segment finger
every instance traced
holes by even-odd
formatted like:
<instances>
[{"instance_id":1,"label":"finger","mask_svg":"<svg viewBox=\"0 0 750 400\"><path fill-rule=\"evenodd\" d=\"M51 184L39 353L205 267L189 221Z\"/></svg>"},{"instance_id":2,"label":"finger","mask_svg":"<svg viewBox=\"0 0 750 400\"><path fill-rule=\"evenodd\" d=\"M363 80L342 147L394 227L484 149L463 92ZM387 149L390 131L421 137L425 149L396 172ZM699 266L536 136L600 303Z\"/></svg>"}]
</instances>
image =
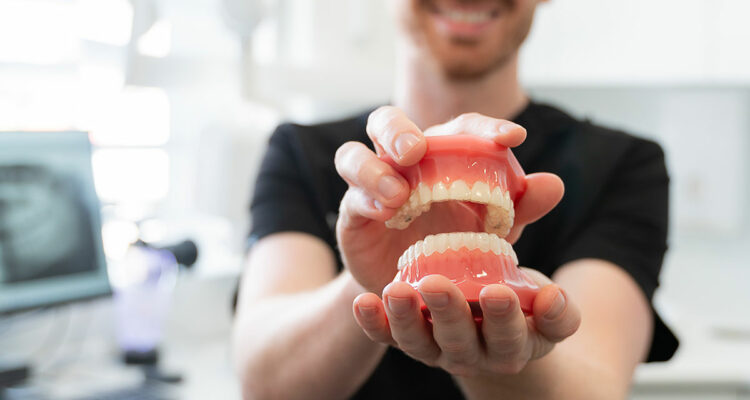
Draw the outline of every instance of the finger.
<instances>
[{"instance_id":1,"label":"finger","mask_svg":"<svg viewBox=\"0 0 750 400\"><path fill-rule=\"evenodd\" d=\"M526 129L521 126L510 121L490 117L477 113L466 113L446 123L434 126L425 131L425 135L430 136L461 134L472 134L492 140L501 145L508 147L515 147L521 144L525 139L527 134Z\"/></svg>"},{"instance_id":2,"label":"finger","mask_svg":"<svg viewBox=\"0 0 750 400\"><path fill-rule=\"evenodd\" d=\"M528 341L528 326L524 315L520 308L520 304L517 296L509 287L499 284L485 286L480 293L480 304L483 313L482 332L487 352L488 364L496 373L514 374L519 372L530 358L531 350Z\"/></svg>"},{"instance_id":3,"label":"finger","mask_svg":"<svg viewBox=\"0 0 750 400\"><path fill-rule=\"evenodd\" d=\"M428 275L419 282L418 289L431 314L433 327L433 336L442 352L443 365L445 369L454 374L463 375L471 372L481 360L481 349L478 338L476 326L466 299L462 292L447 277L440 275Z\"/></svg>"},{"instance_id":4,"label":"finger","mask_svg":"<svg viewBox=\"0 0 750 400\"><path fill-rule=\"evenodd\" d=\"M383 294L383 301L391 330L391 334L400 349L414 358L429 364L433 364L440 354L440 350L434 340L421 312L418 308L418 293L408 284L404 282L394 282L385 287Z\"/></svg>"},{"instance_id":5,"label":"finger","mask_svg":"<svg viewBox=\"0 0 750 400\"><path fill-rule=\"evenodd\" d=\"M366 130L369 137L375 145L378 155L386 154L398 164L404 166L409 166L417 163L424 156L427 146L422 132L400 109L390 106L382 106L369 115Z\"/></svg>"},{"instance_id":6,"label":"finger","mask_svg":"<svg viewBox=\"0 0 750 400\"><path fill-rule=\"evenodd\" d=\"M519 238L524 226L538 220L554 208L559 203L563 196L564 192L564 185L561 179L556 175L549 173L534 173L526 176L526 190L518 202L514 205L515 213L514 227L506 238L508 242L513 243Z\"/></svg>"},{"instance_id":7,"label":"finger","mask_svg":"<svg viewBox=\"0 0 750 400\"><path fill-rule=\"evenodd\" d=\"M377 157L373 152L360 142L347 142L338 149L334 160L337 172L350 185L362 188L368 196L376 200L386 207L397 208L407 200L409 195L409 185L403 177L389 165Z\"/></svg>"},{"instance_id":8,"label":"finger","mask_svg":"<svg viewBox=\"0 0 750 400\"><path fill-rule=\"evenodd\" d=\"M555 284L550 284L542 288L535 298L533 306L534 322L537 330L547 339L552 342L558 342L574 334L580 325L581 319L580 312L577 306L569 301L568 297L562 289Z\"/></svg>"},{"instance_id":9,"label":"finger","mask_svg":"<svg viewBox=\"0 0 750 400\"><path fill-rule=\"evenodd\" d=\"M350 187L345 193L340 205L337 225L344 229L350 229L359 227L373 220L383 222L394 216L398 209L385 207L377 201L366 195L362 189L355 187Z\"/></svg>"},{"instance_id":10,"label":"finger","mask_svg":"<svg viewBox=\"0 0 750 400\"><path fill-rule=\"evenodd\" d=\"M396 344L391 335L383 304L379 297L373 293L364 293L356 297L353 303L353 313L358 324L369 338L373 341L391 345Z\"/></svg>"}]
</instances>

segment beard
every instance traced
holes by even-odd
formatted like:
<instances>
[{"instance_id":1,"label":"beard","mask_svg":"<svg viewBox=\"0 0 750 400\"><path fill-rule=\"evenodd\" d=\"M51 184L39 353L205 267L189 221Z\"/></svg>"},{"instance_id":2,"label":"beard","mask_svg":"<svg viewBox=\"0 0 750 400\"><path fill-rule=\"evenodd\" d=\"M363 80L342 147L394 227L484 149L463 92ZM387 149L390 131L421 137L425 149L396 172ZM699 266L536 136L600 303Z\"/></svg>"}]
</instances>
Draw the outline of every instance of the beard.
<instances>
[{"instance_id":1,"label":"beard","mask_svg":"<svg viewBox=\"0 0 750 400\"><path fill-rule=\"evenodd\" d=\"M449 38L447 46L438 42L446 38L437 38L434 42L428 39L423 41L426 51L432 54L428 56L435 58L445 78L455 82L480 80L496 71L505 67L514 59L523 43L527 37L531 29L534 13L533 7L529 12L522 16L515 24L502 38L488 38L493 43L487 43L459 38ZM491 46L488 50L481 47ZM439 48L444 46L448 48Z\"/></svg>"}]
</instances>

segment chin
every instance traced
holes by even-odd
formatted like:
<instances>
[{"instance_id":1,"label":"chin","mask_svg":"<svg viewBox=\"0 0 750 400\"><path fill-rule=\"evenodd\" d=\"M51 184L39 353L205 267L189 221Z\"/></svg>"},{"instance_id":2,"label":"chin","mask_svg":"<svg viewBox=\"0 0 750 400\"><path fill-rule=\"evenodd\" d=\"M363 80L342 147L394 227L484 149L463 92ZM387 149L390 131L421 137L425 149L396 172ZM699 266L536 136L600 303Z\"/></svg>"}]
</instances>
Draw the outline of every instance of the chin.
<instances>
[{"instance_id":1,"label":"chin","mask_svg":"<svg viewBox=\"0 0 750 400\"><path fill-rule=\"evenodd\" d=\"M479 79L503 67L513 58L514 50L509 51L495 52L490 54L482 53L470 53L459 51L454 51L437 55L438 63L442 71L444 76L452 80L474 80Z\"/></svg>"},{"instance_id":2,"label":"chin","mask_svg":"<svg viewBox=\"0 0 750 400\"><path fill-rule=\"evenodd\" d=\"M479 0L473 1L451 0L416 0L409 9L402 9L401 22L407 22L406 27L421 55L433 59L439 66L446 77L454 79L473 79L480 78L502 67L512 60L529 32L536 4L536 0Z\"/></svg>"}]
</instances>

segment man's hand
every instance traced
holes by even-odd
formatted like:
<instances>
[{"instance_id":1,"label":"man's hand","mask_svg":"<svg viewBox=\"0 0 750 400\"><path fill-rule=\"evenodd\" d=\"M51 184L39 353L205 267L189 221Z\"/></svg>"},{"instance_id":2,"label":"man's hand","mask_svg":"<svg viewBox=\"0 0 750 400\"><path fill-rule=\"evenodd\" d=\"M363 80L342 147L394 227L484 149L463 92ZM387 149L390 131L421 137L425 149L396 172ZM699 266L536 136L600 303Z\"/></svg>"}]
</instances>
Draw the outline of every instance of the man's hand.
<instances>
[{"instance_id":1,"label":"man's hand","mask_svg":"<svg viewBox=\"0 0 750 400\"><path fill-rule=\"evenodd\" d=\"M543 287L533 304L534 317L527 317L521 312L516 294L508 287L498 284L486 286L479 295L484 320L478 330L464 295L448 278L438 275L426 276L419 284L418 291L403 282L393 282L383 290L383 300L373 293L365 293L355 299L353 309L358 323L372 340L398 347L408 355L428 365L439 367L456 376L476 376L519 373L530 360L538 359L550 352L556 343L573 334L580 325L580 313L561 289L538 271L525 269L526 274ZM417 305L420 294L432 314L432 324L426 321Z\"/></svg>"},{"instance_id":2,"label":"man's hand","mask_svg":"<svg viewBox=\"0 0 750 400\"><path fill-rule=\"evenodd\" d=\"M403 176L377 156L386 153L399 165L410 166L419 162L425 154L426 144L423 132L396 107L385 106L370 114L367 126L367 132L375 147L377 155L360 142L347 142L338 149L335 159L336 170L350 186L341 202L336 232L343 263L359 283L370 292L380 293L396 274L398 257L412 244L430 234L457 231L483 231L482 223L467 209L451 202L436 204L431 211L420 216L406 230L390 230L383 225L409 197L410 188ZM524 226L535 221L551 210L562 199L563 185L559 177L546 173L526 175L526 192L515 207L515 224L506 240L512 243L518 239ZM491 139L504 146L515 147L525 141L526 133L524 128L514 123L477 114L464 114L453 120L428 129L439 134L472 134Z\"/></svg>"}]
</instances>

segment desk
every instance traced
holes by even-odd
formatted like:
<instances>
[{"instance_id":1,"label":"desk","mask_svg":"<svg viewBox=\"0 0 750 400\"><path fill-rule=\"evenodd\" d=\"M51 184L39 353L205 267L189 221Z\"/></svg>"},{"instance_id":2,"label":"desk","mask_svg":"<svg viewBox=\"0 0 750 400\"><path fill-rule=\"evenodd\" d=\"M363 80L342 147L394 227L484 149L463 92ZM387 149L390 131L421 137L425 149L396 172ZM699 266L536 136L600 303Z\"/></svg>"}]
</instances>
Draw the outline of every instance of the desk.
<instances>
[{"instance_id":1,"label":"desk","mask_svg":"<svg viewBox=\"0 0 750 400\"><path fill-rule=\"evenodd\" d=\"M140 385L144 378L138 368L125 366L118 361L120 355L115 338L112 300L108 298L5 318L0 325L0 347L4 356L33 363L35 370L31 389L16 392L15 398L76 399L99 392ZM161 350L162 365L166 371L181 373L185 380L171 391L178 399L240 399L239 387L232 369L229 344L231 314L230 303L237 277L229 276L195 279L186 275L178 284L174 294L173 307L165 327L165 340Z\"/></svg>"},{"instance_id":2,"label":"desk","mask_svg":"<svg viewBox=\"0 0 750 400\"><path fill-rule=\"evenodd\" d=\"M110 298L11 318L10 325L0 325L0 347L25 357L31 355L40 372L36 379L41 393L53 399L71 399L117 387L137 385L143 378L134 368L125 367L117 361L119 355L114 337L112 304ZM163 365L167 371L181 372L186 380L175 389L176 399L240 399L238 382L232 370L229 336L231 325L230 300L236 284L236 277L229 275L197 278L185 275L180 281L175 292L172 312L166 324L166 340L162 349ZM682 346L672 362L644 365L637 369L632 400L715 399L750 400L750 349L750 342L722 337L709 331L687 329L684 331L705 333L682 338ZM50 337L51 327L61 327L63 334L59 338L56 332Z\"/></svg>"}]
</instances>

